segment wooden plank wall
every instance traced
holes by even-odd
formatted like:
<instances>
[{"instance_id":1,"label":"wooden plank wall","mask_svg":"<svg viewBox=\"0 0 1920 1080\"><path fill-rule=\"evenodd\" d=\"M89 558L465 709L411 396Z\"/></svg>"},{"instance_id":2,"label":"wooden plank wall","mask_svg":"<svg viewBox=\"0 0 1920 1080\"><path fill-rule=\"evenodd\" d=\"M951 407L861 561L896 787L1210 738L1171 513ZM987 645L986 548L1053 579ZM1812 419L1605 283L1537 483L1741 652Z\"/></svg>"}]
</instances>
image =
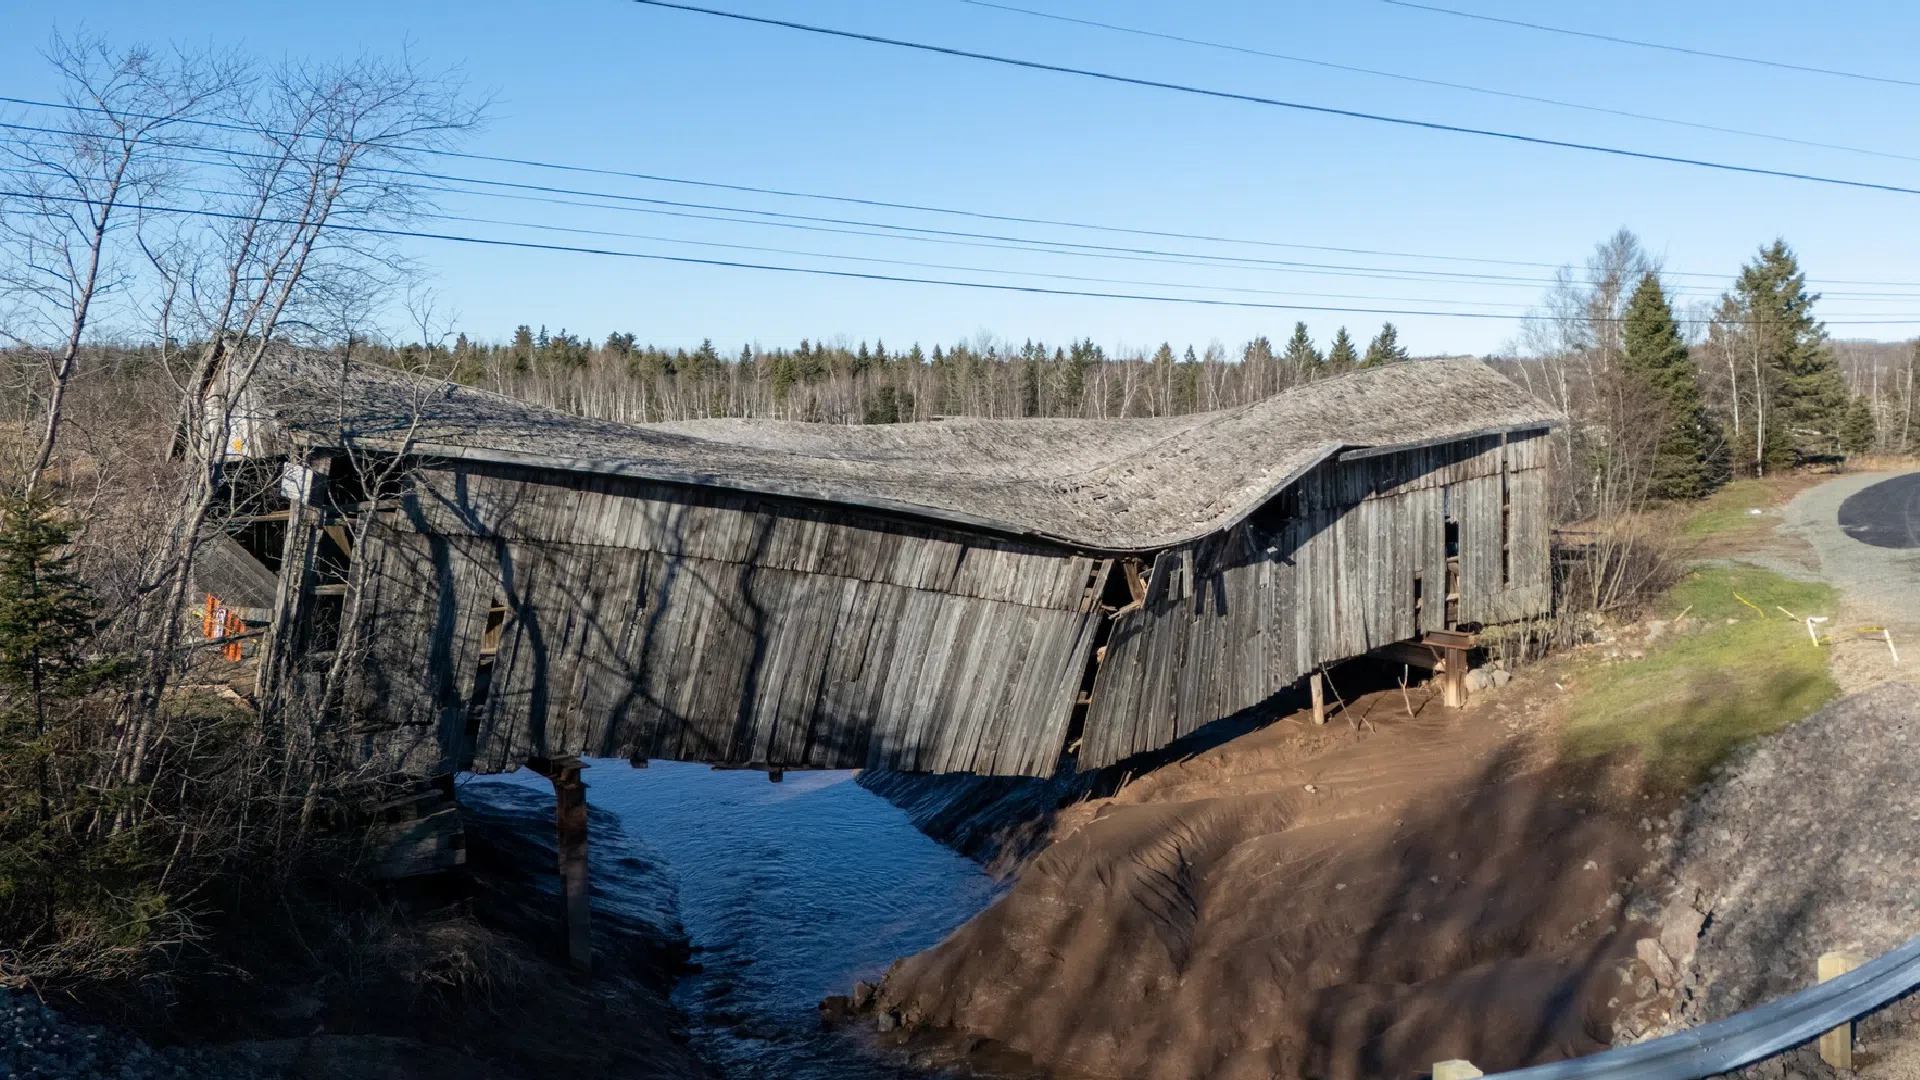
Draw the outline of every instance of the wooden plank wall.
<instances>
[{"instance_id":1,"label":"wooden plank wall","mask_svg":"<svg viewBox=\"0 0 1920 1080\"><path fill-rule=\"evenodd\" d=\"M718 493L613 479L479 467L420 472L402 514L362 545L364 581L353 599L367 657L359 699L388 718L380 744L417 770L502 770L531 757L572 753L793 767L853 767L1047 776L1057 763L1102 614L1095 605L1108 560ZM484 708L469 713L488 610L498 604L508 612Z\"/></svg>"},{"instance_id":2,"label":"wooden plank wall","mask_svg":"<svg viewBox=\"0 0 1920 1080\"><path fill-rule=\"evenodd\" d=\"M1094 689L1079 756L1081 768L1097 768L1167 744L1205 724L1258 704L1317 667L1446 626L1446 521L1458 522L1459 590L1456 624L1495 623L1545 612L1550 604L1544 437L1500 436L1322 465L1272 505L1223 535L1159 554L1152 565L1145 604L1118 613ZM1502 561L1502 492L1509 508L1505 566ZM1420 578L1422 599L1416 616L1414 577Z\"/></svg>"}]
</instances>

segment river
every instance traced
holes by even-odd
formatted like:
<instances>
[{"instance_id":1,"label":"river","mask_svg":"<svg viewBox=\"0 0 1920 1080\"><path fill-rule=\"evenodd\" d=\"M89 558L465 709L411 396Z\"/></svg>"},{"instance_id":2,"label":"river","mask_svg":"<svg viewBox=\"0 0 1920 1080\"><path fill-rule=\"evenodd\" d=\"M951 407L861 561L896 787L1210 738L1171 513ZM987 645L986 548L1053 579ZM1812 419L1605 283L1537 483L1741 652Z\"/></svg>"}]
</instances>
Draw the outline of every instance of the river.
<instances>
[{"instance_id":1,"label":"river","mask_svg":"<svg viewBox=\"0 0 1920 1080\"><path fill-rule=\"evenodd\" d=\"M852 1033L822 1029L816 1008L823 996L848 993L857 978L876 982L891 962L937 942L996 898L997 886L976 864L919 833L896 806L856 785L851 771L790 773L777 785L755 771L714 771L703 766L666 762L635 770L622 761L594 760L586 775L589 804L617 815L630 839L670 866L677 880L680 912L701 970L681 982L674 999L687 1015L696 1049L729 1080L887 1080L916 1075L897 1052L877 1050ZM526 772L487 780L547 788L546 781Z\"/></svg>"}]
</instances>

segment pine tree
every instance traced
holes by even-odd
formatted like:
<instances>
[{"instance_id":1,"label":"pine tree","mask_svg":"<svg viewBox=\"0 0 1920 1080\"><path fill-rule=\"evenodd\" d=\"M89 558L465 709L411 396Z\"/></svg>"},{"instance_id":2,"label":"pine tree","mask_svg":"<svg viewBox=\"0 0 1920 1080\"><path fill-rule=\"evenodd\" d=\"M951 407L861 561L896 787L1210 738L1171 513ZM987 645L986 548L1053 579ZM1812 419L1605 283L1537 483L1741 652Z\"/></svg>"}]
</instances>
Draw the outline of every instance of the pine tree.
<instances>
[{"instance_id":1,"label":"pine tree","mask_svg":"<svg viewBox=\"0 0 1920 1080\"><path fill-rule=\"evenodd\" d=\"M1795 457L1836 451L1847 405L1847 391L1821 325L1811 311L1819 296L1808 292L1795 255L1781 239L1761 249L1754 261L1745 266L1735 284L1728 313L1735 318L1763 369L1763 446L1757 455L1766 468L1790 466Z\"/></svg>"},{"instance_id":2,"label":"pine tree","mask_svg":"<svg viewBox=\"0 0 1920 1080\"><path fill-rule=\"evenodd\" d=\"M1840 441L1841 449L1850 454L1866 454L1874 449L1877 436L1877 426L1871 406L1864 398L1855 397L1848 406L1841 426Z\"/></svg>"},{"instance_id":3,"label":"pine tree","mask_svg":"<svg viewBox=\"0 0 1920 1080\"><path fill-rule=\"evenodd\" d=\"M521 323L515 330L510 347L510 354L513 371L524 373L531 369L535 353L535 341L530 326Z\"/></svg>"},{"instance_id":4,"label":"pine tree","mask_svg":"<svg viewBox=\"0 0 1920 1080\"><path fill-rule=\"evenodd\" d=\"M1342 325L1337 332L1329 347L1326 365L1330 372L1336 374L1350 370L1359 365L1360 358L1355 346L1346 328Z\"/></svg>"},{"instance_id":5,"label":"pine tree","mask_svg":"<svg viewBox=\"0 0 1920 1080\"><path fill-rule=\"evenodd\" d=\"M45 493L0 498L0 833L13 833L18 824L6 811L32 810L43 827L53 814L61 716L57 703L90 694L119 669L115 661L93 655L99 604L75 571L68 549L73 535Z\"/></svg>"},{"instance_id":6,"label":"pine tree","mask_svg":"<svg viewBox=\"0 0 1920 1080\"><path fill-rule=\"evenodd\" d=\"M1650 493L1661 499L1687 499L1702 497L1724 480L1724 464L1718 452L1722 442L1705 406L1697 371L1657 276L1649 273L1639 282L1627 305L1623 327L1623 371L1659 409L1663 429L1656 446Z\"/></svg>"},{"instance_id":7,"label":"pine tree","mask_svg":"<svg viewBox=\"0 0 1920 1080\"><path fill-rule=\"evenodd\" d=\"M1379 334L1369 343L1362 366L1373 367L1409 360L1411 356L1406 349L1399 345L1397 328L1390 322L1385 322Z\"/></svg>"},{"instance_id":8,"label":"pine tree","mask_svg":"<svg viewBox=\"0 0 1920 1080\"><path fill-rule=\"evenodd\" d=\"M1173 391L1172 411L1178 415L1194 411L1198 405L1200 364L1193 347L1188 345L1181 361L1176 370Z\"/></svg>"},{"instance_id":9,"label":"pine tree","mask_svg":"<svg viewBox=\"0 0 1920 1080\"><path fill-rule=\"evenodd\" d=\"M1313 373L1326 361L1315 347L1308 333L1307 325L1303 322L1297 322L1292 335L1287 343L1282 359L1288 370L1295 373L1296 380L1303 381L1311 378Z\"/></svg>"}]
</instances>

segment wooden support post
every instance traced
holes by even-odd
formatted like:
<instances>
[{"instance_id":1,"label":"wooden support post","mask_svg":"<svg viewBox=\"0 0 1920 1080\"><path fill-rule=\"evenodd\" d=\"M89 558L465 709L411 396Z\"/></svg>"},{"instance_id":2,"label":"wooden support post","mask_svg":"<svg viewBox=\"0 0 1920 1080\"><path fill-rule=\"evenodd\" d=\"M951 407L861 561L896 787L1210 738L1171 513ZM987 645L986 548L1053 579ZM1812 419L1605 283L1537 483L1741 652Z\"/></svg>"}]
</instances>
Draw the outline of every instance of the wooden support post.
<instances>
[{"instance_id":1,"label":"wooden support post","mask_svg":"<svg viewBox=\"0 0 1920 1080\"><path fill-rule=\"evenodd\" d=\"M1423 636L1422 645L1439 653L1441 660L1436 672L1441 685L1444 705L1449 708L1463 708L1467 703L1468 650L1475 646L1477 639L1475 634L1458 631L1431 631Z\"/></svg>"},{"instance_id":2,"label":"wooden support post","mask_svg":"<svg viewBox=\"0 0 1920 1080\"><path fill-rule=\"evenodd\" d=\"M1314 725L1324 725L1326 721L1324 702L1323 674L1317 670L1309 675L1309 686L1311 699L1312 717Z\"/></svg>"},{"instance_id":3,"label":"wooden support post","mask_svg":"<svg viewBox=\"0 0 1920 1080\"><path fill-rule=\"evenodd\" d=\"M590 898L588 869L588 813L585 795L587 786L580 778L581 770L588 767L576 757L568 756L551 759L535 759L529 764L553 783L556 795L557 867L561 883L563 925L570 964L578 973L587 974L591 971Z\"/></svg>"},{"instance_id":4,"label":"wooden support post","mask_svg":"<svg viewBox=\"0 0 1920 1080\"><path fill-rule=\"evenodd\" d=\"M1463 708L1467 703L1468 691L1467 684L1468 654L1465 648L1449 647L1445 649L1443 685L1444 705L1449 708Z\"/></svg>"},{"instance_id":5,"label":"wooden support post","mask_svg":"<svg viewBox=\"0 0 1920 1080\"><path fill-rule=\"evenodd\" d=\"M1837 1071L1853 1072L1853 1023L1849 1021L1821 1035L1818 1044L1818 1052L1823 1061ZM1854 970L1864 963L1864 958L1857 953L1837 951L1822 954L1817 960L1817 980L1823 983Z\"/></svg>"},{"instance_id":6,"label":"wooden support post","mask_svg":"<svg viewBox=\"0 0 1920 1080\"><path fill-rule=\"evenodd\" d=\"M1474 1080L1483 1076L1483 1072L1466 1059L1453 1059L1434 1063L1431 1072L1431 1080Z\"/></svg>"}]
</instances>

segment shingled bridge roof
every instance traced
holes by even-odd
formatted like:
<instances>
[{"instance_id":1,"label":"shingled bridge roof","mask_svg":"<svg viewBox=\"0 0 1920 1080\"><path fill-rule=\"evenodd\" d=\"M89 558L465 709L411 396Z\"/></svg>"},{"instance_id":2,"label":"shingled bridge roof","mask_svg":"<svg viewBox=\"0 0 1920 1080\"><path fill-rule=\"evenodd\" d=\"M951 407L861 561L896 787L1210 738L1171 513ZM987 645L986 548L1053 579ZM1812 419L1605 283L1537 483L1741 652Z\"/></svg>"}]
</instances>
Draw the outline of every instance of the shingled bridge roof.
<instances>
[{"instance_id":1,"label":"shingled bridge roof","mask_svg":"<svg viewBox=\"0 0 1920 1080\"><path fill-rule=\"evenodd\" d=\"M1233 525L1318 463L1337 453L1390 451L1553 425L1560 416L1478 360L1417 361L1367 369L1307 384L1245 407L1169 418L1112 420L961 418L880 426L721 419L640 426L574 416L480 390L384 368L311 356L277 356L265 361L253 388L261 417L301 447L344 446L631 477L851 505L1107 552L1146 551L1180 544Z\"/></svg>"}]
</instances>

